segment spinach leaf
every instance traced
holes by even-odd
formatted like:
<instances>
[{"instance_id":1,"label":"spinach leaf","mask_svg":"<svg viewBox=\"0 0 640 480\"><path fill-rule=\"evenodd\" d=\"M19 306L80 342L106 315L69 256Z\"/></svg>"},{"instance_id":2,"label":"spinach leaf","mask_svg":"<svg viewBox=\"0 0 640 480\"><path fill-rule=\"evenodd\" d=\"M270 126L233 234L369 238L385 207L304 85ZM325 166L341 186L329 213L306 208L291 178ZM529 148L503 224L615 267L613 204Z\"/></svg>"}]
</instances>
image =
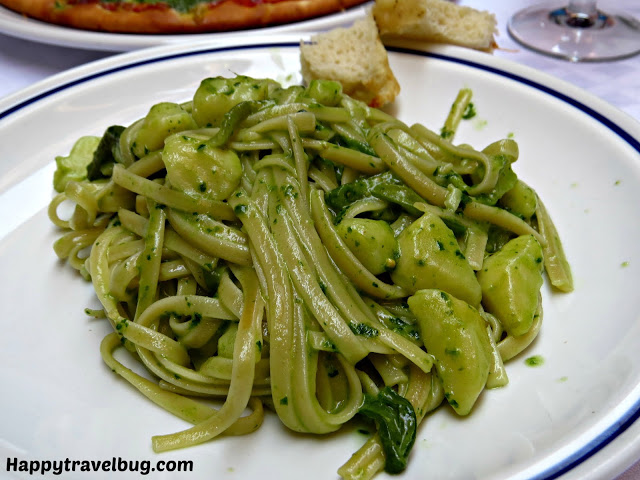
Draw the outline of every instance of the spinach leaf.
<instances>
[{"instance_id":1,"label":"spinach leaf","mask_svg":"<svg viewBox=\"0 0 640 480\"><path fill-rule=\"evenodd\" d=\"M408 214L415 216L419 216L422 212L413 206L414 204L424 202L422 198L410 188L403 185L388 183L380 183L371 190L372 195L386 201L397 204L405 210Z\"/></svg>"},{"instance_id":2,"label":"spinach leaf","mask_svg":"<svg viewBox=\"0 0 640 480\"><path fill-rule=\"evenodd\" d=\"M385 455L385 471L392 474L399 473L406 468L408 456L415 442L417 423L415 412L410 402L389 387L385 387L375 397L365 393L365 401L358 412L375 421Z\"/></svg>"},{"instance_id":3,"label":"spinach leaf","mask_svg":"<svg viewBox=\"0 0 640 480\"><path fill-rule=\"evenodd\" d=\"M384 183L392 183L397 184L402 183L389 171L388 171L369 177L362 178L340 186L327 193L326 198L327 205L335 211L338 212L347 207L352 203L358 200L371 196L371 192L376 185Z\"/></svg>"},{"instance_id":4,"label":"spinach leaf","mask_svg":"<svg viewBox=\"0 0 640 480\"><path fill-rule=\"evenodd\" d=\"M351 138L345 136L339 135L342 144L347 147L354 150L373 156L377 155L375 151L368 143L364 142Z\"/></svg>"},{"instance_id":5,"label":"spinach leaf","mask_svg":"<svg viewBox=\"0 0 640 480\"><path fill-rule=\"evenodd\" d=\"M87 167L87 179L91 181L108 177L103 172L102 167L115 162L115 151L118 147L120 137L125 128L125 127L117 125L108 127L93 154L93 158Z\"/></svg>"},{"instance_id":6,"label":"spinach leaf","mask_svg":"<svg viewBox=\"0 0 640 480\"><path fill-rule=\"evenodd\" d=\"M225 145L234 133L237 126L251 114L258 110L265 102L251 101L242 101L233 107L224 115L220 129L207 143L212 147L218 148Z\"/></svg>"}]
</instances>

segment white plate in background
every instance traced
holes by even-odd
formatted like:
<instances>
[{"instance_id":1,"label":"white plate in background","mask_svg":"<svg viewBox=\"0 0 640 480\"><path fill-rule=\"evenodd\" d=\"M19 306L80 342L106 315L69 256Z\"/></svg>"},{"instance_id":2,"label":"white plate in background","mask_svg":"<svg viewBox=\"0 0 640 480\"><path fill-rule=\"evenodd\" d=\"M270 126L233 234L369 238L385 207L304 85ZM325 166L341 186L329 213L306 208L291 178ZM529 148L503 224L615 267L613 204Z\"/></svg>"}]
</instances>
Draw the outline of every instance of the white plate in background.
<instances>
[{"instance_id":1,"label":"white plate in background","mask_svg":"<svg viewBox=\"0 0 640 480\"><path fill-rule=\"evenodd\" d=\"M432 47L422 51L391 47L389 60L403 90L389 111L407 123L420 122L433 129L439 129L459 88L472 88L478 117L462 123L456 141L481 147L510 135L520 145L520 158L514 166L516 173L539 192L555 222L573 268L576 290L570 294L558 294L543 285L544 321L539 339L523 354L506 364L511 383L505 388L485 392L469 418L459 419L445 406L427 417L420 429L406 473L396 479L500 479L611 478L640 457L640 362L640 295L640 124L584 91L538 72L482 53L451 47ZM0 375L3 393L0 397L0 457L22 460L150 460L192 460L195 469L184 478L264 478L321 480L337 477L336 470L366 439L352 429L322 438L288 433L271 412L260 430L246 437L220 438L199 446L159 455L152 452L150 436L182 430L188 425L150 403L103 364L97 347L109 329L107 321L86 318L83 308L98 305L90 285L55 257L51 247L57 233L46 217L55 155L66 154L80 135L100 135L109 124L129 124L159 101L183 101L191 97L203 77L235 73L295 83L299 81L299 35L255 39L253 44L167 46L106 59L56 76L0 101L0 332ZM523 361L534 354L544 357L544 366L528 368ZM64 478L86 478L86 473L67 473ZM119 478L139 478L140 474L118 473ZM154 473L154 478L179 478L175 475Z\"/></svg>"},{"instance_id":2,"label":"white plate in background","mask_svg":"<svg viewBox=\"0 0 640 480\"><path fill-rule=\"evenodd\" d=\"M297 22L269 27L225 32L217 32L194 34L134 34L101 32L77 29L48 23L24 16L0 5L0 33L15 37L42 43L60 46L103 51L123 52L148 47L180 43L190 44L208 41L212 44L232 38L237 42L256 35L272 35L296 32L311 32L328 30L333 28L349 26L357 19L363 16L369 3L351 8L346 11Z\"/></svg>"}]
</instances>

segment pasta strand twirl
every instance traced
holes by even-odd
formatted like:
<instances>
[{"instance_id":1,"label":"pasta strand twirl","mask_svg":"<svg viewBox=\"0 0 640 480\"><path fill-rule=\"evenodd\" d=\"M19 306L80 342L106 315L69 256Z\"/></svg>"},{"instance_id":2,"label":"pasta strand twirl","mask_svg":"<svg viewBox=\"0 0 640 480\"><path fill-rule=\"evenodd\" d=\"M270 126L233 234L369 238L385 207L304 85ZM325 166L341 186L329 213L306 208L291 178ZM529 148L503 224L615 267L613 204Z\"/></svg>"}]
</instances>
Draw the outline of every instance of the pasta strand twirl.
<instances>
[{"instance_id":1,"label":"pasta strand twirl","mask_svg":"<svg viewBox=\"0 0 640 480\"><path fill-rule=\"evenodd\" d=\"M71 179L58 170L48 217L61 232L54 252L91 281L102 308L86 313L109 321L113 331L103 339L100 350L104 362L148 399L192 425L181 431L153 436L151 445L156 453L199 444L219 436L248 434L262 425L265 405L291 430L303 434L329 434L361 414L374 419L376 430L337 472L347 480L368 480L384 469L395 474L404 467L419 424L444 401L460 414L467 414L484 389L507 385L507 361L525 350L537 336L542 324L542 302L539 291L544 267L557 290L572 290L571 272L557 230L540 198L510 168L520 153L514 140L498 140L482 150L452 143L474 108L471 89L460 90L439 134L421 124L410 126L343 94L339 83L324 81L284 88L272 80L240 77L204 79L191 100L180 104L164 102L152 106L146 115L128 126L111 126L88 157L76 159L80 169ZM113 356L121 346L146 368L149 378L134 372ZM197 399L219 398L222 407L215 409Z\"/></svg>"}]
</instances>

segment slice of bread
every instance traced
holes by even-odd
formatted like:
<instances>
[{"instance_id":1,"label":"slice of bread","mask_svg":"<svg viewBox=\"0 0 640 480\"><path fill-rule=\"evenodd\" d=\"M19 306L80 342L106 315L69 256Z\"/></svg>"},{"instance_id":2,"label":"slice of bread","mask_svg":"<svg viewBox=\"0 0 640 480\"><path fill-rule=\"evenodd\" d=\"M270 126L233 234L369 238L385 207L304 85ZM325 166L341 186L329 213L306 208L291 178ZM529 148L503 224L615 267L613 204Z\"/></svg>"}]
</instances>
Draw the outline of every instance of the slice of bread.
<instances>
[{"instance_id":1,"label":"slice of bread","mask_svg":"<svg viewBox=\"0 0 640 480\"><path fill-rule=\"evenodd\" d=\"M358 20L349 28L338 28L311 36L311 43L302 43L300 48L303 80L308 84L312 79L321 79L337 81L343 85L343 92L371 106L378 107L392 102L400 91L399 83L390 68L386 50L380 39L375 21L368 13L365 18Z\"/></svg>"},{"instance_id":2,"label":"slice of bread","mask_svg":"<svg viewBox=\"0 0 640 480\"><path fill-rule=\"evenodd\" d=\"M489 12L481 11L465 6L460 6L446 0L376 0L372 10L382 38L395 37L425 41L452 44L481 50L490 51L496 46L494 35L497 31L495 16Z\"/></svg>"}]
</instances>

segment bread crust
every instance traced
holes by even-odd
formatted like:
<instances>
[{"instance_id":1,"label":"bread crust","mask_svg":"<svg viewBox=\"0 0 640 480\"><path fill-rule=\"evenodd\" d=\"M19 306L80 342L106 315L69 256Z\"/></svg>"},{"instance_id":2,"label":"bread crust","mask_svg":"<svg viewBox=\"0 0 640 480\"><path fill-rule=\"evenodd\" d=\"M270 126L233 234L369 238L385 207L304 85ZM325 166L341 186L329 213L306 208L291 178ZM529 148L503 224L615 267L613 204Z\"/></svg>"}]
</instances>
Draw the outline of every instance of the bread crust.
<instances>
[{"instance_id":1,"label":"bread crust","mask_svg":"<svg viewBox=\"0 0 640 480\"><path fill-rule=\"evenodd\" d=\"M168 34L185 33L199 33L248 29L295 22L341 11L347 8L363 3L368 0L233 0L203 1L187 12L180 12L163 3L153 4L141 4L126 2L102 2L98 0L83 0L62 2L54 0L0 0L0 4L19 13L46 22L80 29L119 33Z\"/></svg>"}]
</instances>

